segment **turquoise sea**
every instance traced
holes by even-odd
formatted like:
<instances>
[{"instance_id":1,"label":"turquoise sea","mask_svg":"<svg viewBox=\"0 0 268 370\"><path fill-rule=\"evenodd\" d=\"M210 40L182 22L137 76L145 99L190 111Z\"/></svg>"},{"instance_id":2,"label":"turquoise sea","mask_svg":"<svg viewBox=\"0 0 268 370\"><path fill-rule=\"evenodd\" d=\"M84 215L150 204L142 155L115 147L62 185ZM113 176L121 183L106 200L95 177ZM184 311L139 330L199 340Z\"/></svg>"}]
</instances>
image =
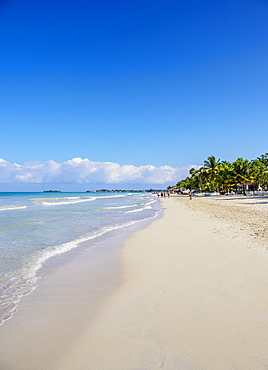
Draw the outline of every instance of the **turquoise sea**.
<instances>
[{"instance_id":1,"label":"turquoise sea","mask_svg":"<svg viewBox=\"0 0 268 370\"><path fill-rule=\"evenodd\" d=\"M86 242L104 235L109 236L109 232L116 229L125 228L143 220L156 217L160 209L159 202L156 195L145 193L29 193L0 193L0 325L6 320L12 317L19 299L23 296L30 293L37 286L41 270L55 257L59 258L63 254L80 247Z\"/></svg>"}]
</instances>

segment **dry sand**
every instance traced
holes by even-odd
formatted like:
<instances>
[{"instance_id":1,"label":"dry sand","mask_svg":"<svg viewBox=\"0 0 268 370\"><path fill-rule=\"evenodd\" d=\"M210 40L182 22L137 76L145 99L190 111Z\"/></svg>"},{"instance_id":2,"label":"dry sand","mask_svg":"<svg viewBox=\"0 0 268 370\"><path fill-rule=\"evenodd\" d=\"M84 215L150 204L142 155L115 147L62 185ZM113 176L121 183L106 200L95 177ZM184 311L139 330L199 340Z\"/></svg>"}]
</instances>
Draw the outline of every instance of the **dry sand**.
<instances>
[{"instance_id":1,"label":"dry sand","mask_svg":"<svg viewBox=\"0 0 268 370\"><path fill-rule=\"evenodd\" d=\"M69 369L119 370L134 369L240 369L268 369L268 258L266 234L267 211L264 198L261 204L242 204L246 199L206 199L174 197L163 199L164 216L143 229L134 233L121 250L120 257L122 270L111 270L110 278L106 276L98 286L103 288L99 295L96 290L92 298L85 282L77 289L87 276L86 257L64 267L57 280L53 275L53 285L47 278L34 293L24 299L17 314L0 328L0 368L5 370L30 369ZM71 275L81 271L75 279L76 284L67 291L59 285L64 281L71 282ZM64 316L55 312L56 292L60 293L61 310L66 307ZM87 306L82 305L75 311L73 302L77 299L78 290ZM96 297L96 303L91 311L86 308ZM42 305L49 311L42 320ZM72 300L72 288L76 291L75 300ZM31 335L27 335L27 327L31 327ZM118 267L114 258L111 265ZM256 226L254 217L258 217Z\"/></svg>"}]
</instances>

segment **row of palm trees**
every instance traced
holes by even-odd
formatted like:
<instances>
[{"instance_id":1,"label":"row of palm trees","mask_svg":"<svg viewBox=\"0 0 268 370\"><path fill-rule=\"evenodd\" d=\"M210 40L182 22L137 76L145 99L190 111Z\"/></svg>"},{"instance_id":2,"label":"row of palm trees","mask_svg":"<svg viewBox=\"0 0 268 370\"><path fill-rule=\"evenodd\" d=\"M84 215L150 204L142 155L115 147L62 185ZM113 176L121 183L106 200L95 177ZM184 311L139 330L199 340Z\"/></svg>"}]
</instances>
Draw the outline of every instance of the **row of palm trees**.
<instances>
[{"instance_id":1,"label":"row of palm trees","mask_svg":"<svg viewBox=\"0 0 268 370\"><path fill-rule=\"evenodd\" d=\"M268 190L268 153L264 154L256 159L250 161L250 160L239 158L233 162L221 161L210 155L198 169L193 168L189 171L190 176L185 179L178 182L175 188L195 189L204 192L213 192L215 191L223 193L228 193L241 189L245 195L246 193L246 189L255 190Z\"/></svg>"}]
</instances>

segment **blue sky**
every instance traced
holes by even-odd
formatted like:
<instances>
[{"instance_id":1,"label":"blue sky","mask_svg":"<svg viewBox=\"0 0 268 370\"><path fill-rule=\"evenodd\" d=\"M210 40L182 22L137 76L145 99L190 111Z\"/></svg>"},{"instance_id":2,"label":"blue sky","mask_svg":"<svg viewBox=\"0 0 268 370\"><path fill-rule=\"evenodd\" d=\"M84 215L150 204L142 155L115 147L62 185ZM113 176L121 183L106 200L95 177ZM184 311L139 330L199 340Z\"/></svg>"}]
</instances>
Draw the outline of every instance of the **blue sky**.
<instances>
[{"instance_id":1,"label":"blue sky","mask_svg":"<svg viewBox=\"0 0 268 370\"><path fill-rule=\"evenodd\" d=\"M105 167L104 183L128 184L173 184L186 174L190 165L200 165L210 154L230 162L238 157L252 159L267 152L268 124L268 1L258 0L84 0L69 1L49 0L1 0L0 5L0 121L1 125L0 146L1 169L0 176L0 190L8 188L6 184L61 183L75 183L75 177L66 175L53 177L50 172L52 162L58 164L61 175L71 163L82 171L88 171L85 177L78 175L80 184L101 183L101 176L96 180L92 174L94 163ZM120 174L115 175L113 166L105 166L106 161L119 165ZM72 160L76 158L87 159L93 163L89 166L87 161ZM131 168L140 175L133 178ZM153 170L154 180L150 181Z\"/></svg>"}]
</instances>

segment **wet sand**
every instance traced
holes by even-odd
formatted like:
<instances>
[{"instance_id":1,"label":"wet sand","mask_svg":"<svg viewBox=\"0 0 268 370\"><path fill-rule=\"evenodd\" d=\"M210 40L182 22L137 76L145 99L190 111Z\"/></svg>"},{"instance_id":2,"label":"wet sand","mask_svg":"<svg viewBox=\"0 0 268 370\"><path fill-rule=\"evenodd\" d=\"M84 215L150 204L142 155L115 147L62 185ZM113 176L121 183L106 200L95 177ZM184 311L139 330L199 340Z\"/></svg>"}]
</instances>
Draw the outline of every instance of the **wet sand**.
<instances>
[{"instance_id":1,"label":"wet sand","mask_svg":"<svg viewBox=\"0 0 268 370\"><path fill-rule=\"evenodd\" d=\"M113 369L117 370L134 369L268 369L268 293L268 258L266 232L267 213L265 198L248 202L246 198L234 199L199 199L195 197L191 201L186 197L163 198L164 216L145 228L133 233L118 252L99 255L99 262L104 274L94 274L85 254L78 254L76 260L62 266L43 280L38 289L21 301L17 314L0 328L0 369ZM97 279L92 285L92 275ZM82 303L77 307L78 300Z\"/></svg>"}]
</instances>

